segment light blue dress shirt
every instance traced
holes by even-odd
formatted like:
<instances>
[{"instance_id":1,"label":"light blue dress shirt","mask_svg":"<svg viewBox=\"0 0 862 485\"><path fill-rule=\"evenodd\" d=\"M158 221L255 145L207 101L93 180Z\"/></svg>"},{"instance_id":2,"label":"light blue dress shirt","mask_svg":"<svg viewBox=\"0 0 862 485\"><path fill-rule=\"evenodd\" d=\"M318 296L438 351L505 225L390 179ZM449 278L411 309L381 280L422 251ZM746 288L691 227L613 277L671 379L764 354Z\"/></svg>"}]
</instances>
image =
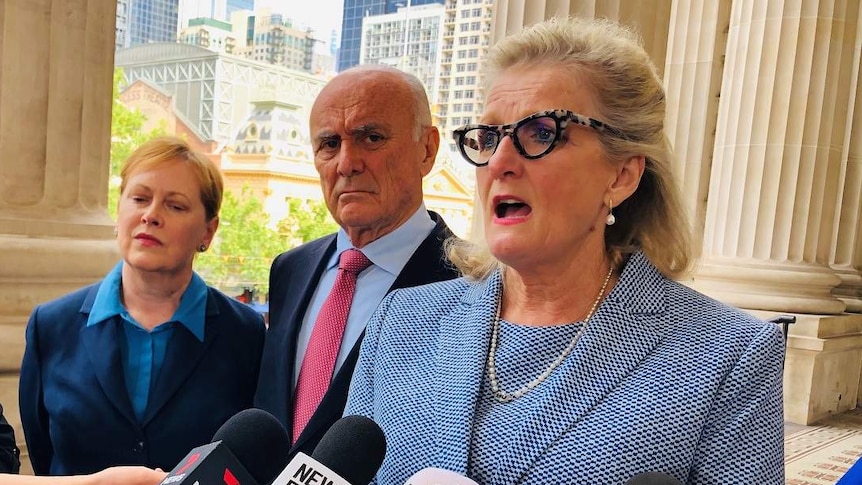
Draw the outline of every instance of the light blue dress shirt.
<instances>
[{"instance_id":1,"label":"light blue dress shirt","mask_svg":"<svg viewBox=\"0 0 862 485\"><path fill-rule=\"evenodd\" d=\"M360 250L372 262L371 266L359 274L354 295L334 369L334 374L338 371L363 332L367 322L417 248L433 230L435 226L423 203L418 210L403 224L390 233L370 243ZM353 246L344 230L340 229L337 235L336 250L328 262L325 270L320 279L304 316L298 337L293 380L294 389L317 316L334 284L337 273L340 254Z\"/></svg>"},{"instance_id":2,"label":"light blue dress shirt","mask_svg":"<svg viewBox=\"0 0 862 485\"><path fill-rule=\"evenodd\" d=\"M181 298L179 306L169 321L161 324L149 331L142 327L128 312L121 302L121 278L123 262L119 262L102 282L98 290L86 326L91 326L106 323L119 315L123 323L122 327L125 338L120 344L125 383L138 421L143 421L150 391L157 380L166 356L166 350L176 323L180 323L202 343L204 336L207 289L205 282L195 273Z\"/></svg>"}]
</instances>

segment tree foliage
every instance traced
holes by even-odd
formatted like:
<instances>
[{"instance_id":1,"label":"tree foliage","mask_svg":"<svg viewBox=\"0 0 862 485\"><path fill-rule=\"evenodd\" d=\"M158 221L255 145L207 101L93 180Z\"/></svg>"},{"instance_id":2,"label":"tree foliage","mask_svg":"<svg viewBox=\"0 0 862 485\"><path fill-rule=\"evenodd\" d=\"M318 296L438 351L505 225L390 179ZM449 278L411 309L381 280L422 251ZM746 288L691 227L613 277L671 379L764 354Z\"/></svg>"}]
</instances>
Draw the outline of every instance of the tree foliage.
<instances>
[{"instance_id":1,"label":"tree foliage","mask_svg":"<svg viewBox=\"0 0 862 485\"><path fill-rule=\"evenodd\" d=\"M269 219L260 201L253 197L249 189L244 187L239 198L229 191L225 192L220 215L220 225L211 248L199 256L196 262L196 268L211 285L221 288L253 288L259 292L268 292L269 280L269 271L273 258L285 249L284 238L267 226Z\"/></svg>"},{"instance_id":2,"label":"tree foliage","mask_svg":"<svg viewBox=\"0 0 862 485\"><path fill-rule=\"evenodd\" d=\"M288 242L297 245L307 242L337 231L338 227L329 212L323 201L305 201L298 199L290 199L288 203L288 216L278 223L278 232L282 234Z\"/></svg>"}]
</instances>

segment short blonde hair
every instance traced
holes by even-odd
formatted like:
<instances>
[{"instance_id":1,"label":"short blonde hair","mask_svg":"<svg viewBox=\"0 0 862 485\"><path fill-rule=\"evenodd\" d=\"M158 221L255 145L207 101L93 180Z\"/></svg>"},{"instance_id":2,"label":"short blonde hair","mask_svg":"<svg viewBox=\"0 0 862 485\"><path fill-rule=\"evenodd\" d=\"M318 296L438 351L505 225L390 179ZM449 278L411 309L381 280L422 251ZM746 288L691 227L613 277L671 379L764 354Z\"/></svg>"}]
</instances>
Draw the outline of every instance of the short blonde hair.
<instances>
[{"instance_id":1,"label":"short blonde hair","mask_svg":"<svg viewBox=\"0 0 862 485\"><path fill-rule=\"evenodd\" d=\"M554 66L590 83L596 101L597 117L626 136L620 138L607 133L599 135L604 151L613 163L638 155L646 157L645 171L638 187L632 196L613 209L617 222L605 229L605 246L612 259L618 266L627 255L641 249L661 273L670 278L680 277L689 269L691 262L691 231L672 170L672 158L670 146L664 131L666 102L661 80L638 35L618 23L604 19L568 18L547 20L501 40L491 48L484 66L486 90L501 72L513 67ZM465 242L452 241L448 246L450 259L466 275L476 279L483 279L501 264L490 255L488 248Z\"/></svg>"},{"instance_id":2,"label":"short blonde hair","mask_svg":"<svg viewBox=\"0 0 862 485\"><path fill-rule=\"evenodd\" d=\"M186 164L192 168L200 184L201 192L200 196L206 212L207 222L219 215L224 189L223 179L220 170L206 156L191 149L187 142L180 138L171 136L166 136L153 139L142 144L125 160L120 173L121 177L120 193L124 192L129 178L139 172L153 169L169 163L179 162Z\"/></svg>"}]
</instances>

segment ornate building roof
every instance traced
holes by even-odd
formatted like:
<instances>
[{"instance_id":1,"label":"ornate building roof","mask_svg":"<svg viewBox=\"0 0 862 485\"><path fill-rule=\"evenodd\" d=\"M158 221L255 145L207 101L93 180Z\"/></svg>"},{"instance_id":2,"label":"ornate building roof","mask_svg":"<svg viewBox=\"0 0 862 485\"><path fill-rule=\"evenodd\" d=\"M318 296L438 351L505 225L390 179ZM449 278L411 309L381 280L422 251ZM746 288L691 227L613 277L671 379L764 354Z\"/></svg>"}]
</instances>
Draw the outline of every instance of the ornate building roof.
<instances>
[{"instance_id":1,"label":"ornate building roof","mask_svg":"<svg viewBox=\"0 0 862 485\"><path fill-rule=\"evenodd\" d=\"M307 117L298 105L280 101L269 100L254 102L252 111L240 126L233 140L228 149L237 154L262 155L298 159L311 159L309 132Z\"/></svg>"}]
</instances>

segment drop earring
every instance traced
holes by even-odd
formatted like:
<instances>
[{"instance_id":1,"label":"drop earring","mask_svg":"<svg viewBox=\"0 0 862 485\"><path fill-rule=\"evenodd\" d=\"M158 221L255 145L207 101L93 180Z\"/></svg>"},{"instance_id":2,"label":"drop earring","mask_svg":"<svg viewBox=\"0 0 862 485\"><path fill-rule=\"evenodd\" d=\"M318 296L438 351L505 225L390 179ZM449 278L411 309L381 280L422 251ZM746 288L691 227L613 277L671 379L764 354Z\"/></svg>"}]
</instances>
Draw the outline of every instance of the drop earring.
<instances>
[{"instance_id":1,"label":"drop earring","mask_svg":"<svg viewBox=\"0 0 862 485\"><path fill-rule=\"evenodd\" d=\"M616 220L614 215L613 214L613 206L612 199L609 199L609 213L606 218L606 225L610 226L615 224Z\"/></svg>"}]
</instances>

